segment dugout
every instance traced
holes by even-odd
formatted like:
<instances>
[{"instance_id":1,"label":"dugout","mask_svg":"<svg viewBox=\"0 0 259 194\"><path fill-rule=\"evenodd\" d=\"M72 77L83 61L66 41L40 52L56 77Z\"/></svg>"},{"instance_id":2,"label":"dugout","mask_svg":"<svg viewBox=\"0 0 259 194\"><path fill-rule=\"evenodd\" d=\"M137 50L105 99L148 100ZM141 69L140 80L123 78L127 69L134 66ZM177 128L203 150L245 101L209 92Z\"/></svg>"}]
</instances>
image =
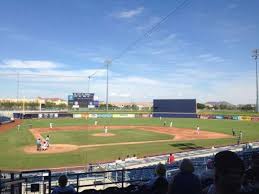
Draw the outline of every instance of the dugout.
<instances>
[{"instance_id":1,"label":"dugout","mask_svg":"<svg viewBox=\"0 0 259 194\"><path fill-rule=\"evenodd\" d=\"M153 117L160 117L179 118L197 118L197 113L196 99L154 99L153 102Z\"/></svg>"}]
</instances>

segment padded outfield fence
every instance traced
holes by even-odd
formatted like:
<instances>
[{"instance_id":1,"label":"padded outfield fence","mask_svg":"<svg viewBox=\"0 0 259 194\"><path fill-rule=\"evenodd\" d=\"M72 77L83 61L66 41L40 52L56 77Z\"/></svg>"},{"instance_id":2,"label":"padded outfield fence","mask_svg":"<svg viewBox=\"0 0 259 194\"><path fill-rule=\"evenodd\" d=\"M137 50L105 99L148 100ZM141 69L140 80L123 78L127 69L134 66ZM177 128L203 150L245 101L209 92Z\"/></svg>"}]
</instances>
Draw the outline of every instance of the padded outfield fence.
<instances>
[{"instance_id":1,"label":"padded outfield fence","mask_svg":"<svg viewBox=\"0 0 259 194\"><path fill-rule=\"evenodd\" d=\"M201 114L191 114L166 112L146 113L86 113L88 112L83 113L79 113L59 112L27 112L23 113L19 112L16 112L12 114L15 119L46 119L51 118L55 119L60 118L150 118L154 117L171 118L195 118L204 119L229 120L233 120L250 121L259 122L259 116L250 116L228 115L223 115Z\"/></svg>"},{"instance_id":2,"label":"padded outfield fence","mask_svg":"<svg viewBox=\"0 0 259 194\"><path fill-rule=\"evenodd\" d=\"M114 187L123 188L133 184L137 184L149 181L150 179L154 177L154 172L155 166L151 166L142 168L128 169L123 168L123 167L119 165L117 166L110 166L106 169L101 169L97 166L93 167L86 172L70 172L54 173L49 170L21 171L23 172L0 172L0 194L6 194L35 193L47 194L51 193L54 187L58 185L58 177L62 174L66 174L68 178L68 184L73 185L78 192L85 190L92 189L102 190L110 187ZM202 157L192 158L193 163L195 167L195 173L199 175L206 170L206 163L207 159L212 158L212 156ZM179 171L179 167L180 161L178 161L172 165L166 165L167 171L166 175L169 180ZM247 151L238 153L245 163L246 167L248 167L250 163L252 154L259 151L258 149L257 149Z\"/></svg>"}]
</instances>

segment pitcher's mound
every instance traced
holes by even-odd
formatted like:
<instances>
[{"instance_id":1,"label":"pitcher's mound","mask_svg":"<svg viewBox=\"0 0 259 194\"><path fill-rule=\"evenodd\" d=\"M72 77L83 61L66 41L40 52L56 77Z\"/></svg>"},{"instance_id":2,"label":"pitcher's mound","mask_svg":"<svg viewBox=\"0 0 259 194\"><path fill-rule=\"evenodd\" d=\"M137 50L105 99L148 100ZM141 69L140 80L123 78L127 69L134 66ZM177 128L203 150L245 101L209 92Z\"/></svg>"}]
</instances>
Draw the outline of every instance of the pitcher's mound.
<instances>
[{"instance_id":1,"label":"pitcher's mound","mask_svg":"<svg viewBox=\"0 0 259 194\"><path fill-rule=\"evenodd\" d=\"M115 134L111 133L96 133L92 135L95 136L104 137L115 136Z\"/></svg>"},{"instance_id":2,"label":"pitcher's mound","mask_svg":"<svg viewBox=\"0 0 259 194\"><path fill-rule=\"evenodd\" d=\"M75 145L65 144L53 144L45 151L38 151L36 150L36 146L26 146L24 149L25 152L28 153L38 154L42 154L46 153L44 154L60 153L74 151L78 149L79 147Z\"/></svg>"}]
</instances>

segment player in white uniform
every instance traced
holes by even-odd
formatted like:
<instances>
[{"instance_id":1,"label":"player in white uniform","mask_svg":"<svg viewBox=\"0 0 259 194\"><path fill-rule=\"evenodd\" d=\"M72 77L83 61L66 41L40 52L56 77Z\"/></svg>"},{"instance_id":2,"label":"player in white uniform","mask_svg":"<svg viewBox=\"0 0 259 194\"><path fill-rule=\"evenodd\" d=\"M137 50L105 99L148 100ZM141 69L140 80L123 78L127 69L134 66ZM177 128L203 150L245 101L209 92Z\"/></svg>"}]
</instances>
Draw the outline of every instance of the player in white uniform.
<instances>
[{"instance_id":1,"label":"player in white uniform","mask_svg":"<svg viewBox=\"0 0 259 194\"><path fill-rule=\"evenodd\" d=\"M17 125L17 130L20 131L20 125Z\"/></svg>"},{"instance_id":2,"label":"player in white uniform","mask_svg":"<svg viewBox=\"0 0 259 194\"><path fill-rule=\"evenodd\" d=\"M109 133L108 132L108 128L109 127L105 126L105 134Z\"/></svg>"},{"instance_id":3,"label":"player in white uniform","mask_svg":"<svg viewBox=\"0 0 259 194\"><path fill-rule=\"evenodd\" d=\"M199 136L200 131L200 127L198 126L197 125L196 131Z\"/></svg>"},{"instance_id":4,"label":"player in white uniform","mask_svg":"<svg viewBox=\"0 0 259 194\"><path fill-rule=\"evenodd\" d=\"M98 123L98 121L95 121L94 124L96 127Z\"/></svg>"},{"instance_id":5,"label":"player in white uniform","mask_svg":"<svg viewBox=\"0 0 259 194\"><path fill-rule=\"evenodd\" d=\"M48 148L47 142L46 141L42 143L44 144L41 145L41 149L44 151L46 151Z\"/></svg>"},{"instance_id":6,"label":"player in white uniform","mask_svg":"<svg viewBox=\"0 0 259 194\"><path fill-rule=\"evenodd\" d=\"M173 123L171 120L170 125L171 128L173 124Z\"/></svg>"},{"instance_id":7,"label":"player in white uniform","mask_svg":"<svg viewBox=\"0 0 259 194\"><path fill-rule=\"evenodd\" d=\"M51 129L53 128L53 123L51 123L49 124Z\"/></svg>"}]
</instances>

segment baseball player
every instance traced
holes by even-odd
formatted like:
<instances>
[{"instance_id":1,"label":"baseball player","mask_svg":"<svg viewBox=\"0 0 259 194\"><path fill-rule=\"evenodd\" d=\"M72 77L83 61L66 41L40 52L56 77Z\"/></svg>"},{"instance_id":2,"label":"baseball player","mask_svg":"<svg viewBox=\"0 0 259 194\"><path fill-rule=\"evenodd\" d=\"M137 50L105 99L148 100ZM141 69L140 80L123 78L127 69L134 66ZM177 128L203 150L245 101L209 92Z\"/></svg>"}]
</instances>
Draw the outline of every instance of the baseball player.
<instances>
[{"instance_id":1,"label":"baseball player","mask_svg":"<svg viewBox=\"0 0 259 194\"><path fill-rule=\"evenodd\" d=\"M48 134L46 138L46 140L45 138L47 145L48 148L49 146L49 141L50 139Z\"/></svg>"},{"instance_id":2,"label":"baseball player","mask_svg":"<svg viewBox=\"0 0 259 194\"><path fill-rule=\"evenodd\" d=\"M17 125L17 130L20 131L20 125Z\"/></svg>"},{"instance_id":3,"label":"baseball player","mask_svg":"<svg viewBox=\"0 0 259 194\"><path fill-rule=\"evenodd\" d=\"M36 141L37 151L40 151L41 149L41 139L39 137Z\"/></svg>"},{"instance_id":4,"label":"baseball player","mask_svg":"<svg viewBox=\"0 0 259 194\"><path fill-rule=\"evenodd\" d=\"M173 124L173 123L171 120L170 125L171 128Z\"/></svg>"},{"instance_id":5,"label":"baseball player","mask_svg":"<svg viewBox=\"0 0 259 194\"><path fill-rule=\"evenodd\" d=\"M108 132L108 128L109 127L105 126L105 134L109 133Z\"/></svg>"},{"instance_id":6,"label":"baseball player","mask_svg":"<svg viewBox=\"0 0 259 194\"><path fill-rule=\"evenodd\" d=\"M199 136L200 133L200 128L201 127L197 126L196 131Z\"/></svg>"},{"instance_id":7,"label":"baseball player","mask_svg":"<svg viewBox=\"0 0 259 194\"><path fill-rule=\"evenodd\" d=\"M240 144L243 138L243 132L241 130L239 136L240 142Z\"/></svg>"},{"instance_id":8,"label":"baseball player","mask_svg":"<svg viewBox=\"0 0 259 194\"><path fill-rule=\"evenodd\" d=\"M232 135L235 136L236 134L235 130L234 129L233 127L232 130Z\"/></svg>"},{"instance_id":9,"label":"baseball player","mask_svg":"<svg viewBox=\"0 0 259 194\"><path fill-rule=\"evenodd\" d=\"M47 142L45 140L41 145L41 150L46 151L48 148Z\"/></svg>"},{"instance_id":10,"label":"baseball player","mask_svg":"<svg viewBox=\"0 0 259 194\"><path fill-rule=\"evenodd\" d=\"M165 120L163 126L166 126L167 122Z\"/></svg>"},{"instance_id":11,"label":"baseball player","mask_svg":"<svg viewBox=\"0 0 259 194\"><path fill-rule=\"evenodd\" d=\"M162 119L162 117L160 117L160 122Z\"/></svg>"},{"instance_id":12,"label":"baseball player","mask_svg":"<svg viewBox=\"0 0 259 194\"><path fill-rule=\"evenodd\" d=\"M49 123L50 128L52 129L53 127L53 123Z\"/></svg>"},{"instance_id":13,"label":"baseball player","mask_svg":"<svg viewBox=\"0 0 259 194\"><path fill-rule=\"evenodd\" d=\"M96 127L98 123L98 121L95 121L94 124Z\"/></svg>"}]
</instances>

